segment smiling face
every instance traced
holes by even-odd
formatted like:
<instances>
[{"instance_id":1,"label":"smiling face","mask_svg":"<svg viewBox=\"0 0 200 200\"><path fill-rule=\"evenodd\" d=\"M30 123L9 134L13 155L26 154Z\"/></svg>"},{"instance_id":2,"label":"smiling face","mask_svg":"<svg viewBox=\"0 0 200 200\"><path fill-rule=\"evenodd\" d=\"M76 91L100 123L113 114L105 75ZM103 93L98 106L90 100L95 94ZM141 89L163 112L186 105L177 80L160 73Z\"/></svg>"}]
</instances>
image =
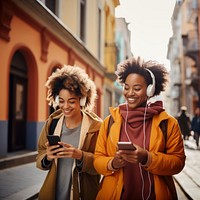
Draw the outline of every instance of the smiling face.
<instances>
[{"instance_id":1,"label":"smiling face","mask_svg":"<svg viewBox=\"0 0 200 200\"><path fill-rule=\"evenodd\" d=\"M147 87L147 85L143 76L140 75L135 73L132 73L128 75L124 84L124 86L123 93L125 98L127 102L129 107L131 108L135 108L141 106L147 99L146 91Z\"/></svg>"},{"instance_id":2,"label":"smiling face","mask_svg":"<svg viewBox=\"0 0 200 200\"><path fill-rule=\"evenodd\" d=\"M59 106L65 116L66 117L71 118L75 117L75 118L81 114L80 107L80 98L77 96L71 93L67 90L66 89L62 89L59 93Z\"/></svg>"}]
</instances>

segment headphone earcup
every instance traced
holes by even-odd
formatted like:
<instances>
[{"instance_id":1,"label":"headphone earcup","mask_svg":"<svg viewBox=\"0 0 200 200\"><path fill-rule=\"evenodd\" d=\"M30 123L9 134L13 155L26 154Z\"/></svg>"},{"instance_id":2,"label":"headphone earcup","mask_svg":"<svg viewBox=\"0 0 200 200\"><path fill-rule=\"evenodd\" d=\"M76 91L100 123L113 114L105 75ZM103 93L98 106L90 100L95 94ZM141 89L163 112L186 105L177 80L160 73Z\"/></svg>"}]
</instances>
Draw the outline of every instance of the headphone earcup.
<instances>
[{"instance_id":1,"label":"headphone earcup","mask_svg":"<svg viewBox=\"0 0 200 200\"><path fill-rule=\"evenodd\" d=\"M152 84L148 85L146 92L147 96L150 97L154 95L155 90Z\"/></svg>"},{"instance_id":2,"label":"headphone earcup","mask_svg":"<svg viewBox=\"0 0 200 200\"><path fill-rule=\"evenodd\" d=\"M57 95L55 99L55 102L58 106L59 104L59 96Z\"/></svg>"},{"instance_id":3,"label":"headphone earcup","mask_svg":"<svg viewBox=\"0 0 200 200\"><path fill-rule=\"evenodd\" d=\"M146 93L148 97L152 97L154 95L155 91L155 87L156 83L154 74L150 71L152 70L146 69L149 73L152 79L152 84L149 84L147 87Z\"/></svg>"},{"instance_id":4,"label":"headphone earcup","mask_svg":"<svg viewBox=\"0 0 200 200\"><path fill-rule=\"evenodd\" d=\"M85 97L81 97L80 102L80 106L85 106L87 98Z\"/></svg>"}]
</instances>

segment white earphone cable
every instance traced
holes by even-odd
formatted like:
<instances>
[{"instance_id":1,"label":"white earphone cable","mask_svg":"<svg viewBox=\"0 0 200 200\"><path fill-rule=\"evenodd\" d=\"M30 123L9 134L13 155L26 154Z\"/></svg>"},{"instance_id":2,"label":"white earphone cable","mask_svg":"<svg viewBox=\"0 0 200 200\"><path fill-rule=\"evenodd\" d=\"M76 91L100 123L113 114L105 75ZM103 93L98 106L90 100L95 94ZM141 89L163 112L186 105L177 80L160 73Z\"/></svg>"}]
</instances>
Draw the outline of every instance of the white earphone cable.
<instances>
[{"instance_id":1,"label":"white earphone cable","mask_svg":"<svg viewBox=\"0 0 200 200\"><path fill-rule=\"evenodd\" d=\"M127 132L127 127L128 113L128 103L126 103L126 108L127 112L126 112L125 125L125 132L129 142L131 142L130 138Z\"/></svg>"},{"instance_id":2,"label":"white earphone cable","mask_svg":"<svg viewBox=\"0 0 200 200\"><path fill-rule=\"evenodd\" d=\"M146 125L145 127L146 114L148 105L146 102L145 108L143 120L143 136L144 134L143 143L143 147L146 151Z\"/></svg>"}]
</instances>

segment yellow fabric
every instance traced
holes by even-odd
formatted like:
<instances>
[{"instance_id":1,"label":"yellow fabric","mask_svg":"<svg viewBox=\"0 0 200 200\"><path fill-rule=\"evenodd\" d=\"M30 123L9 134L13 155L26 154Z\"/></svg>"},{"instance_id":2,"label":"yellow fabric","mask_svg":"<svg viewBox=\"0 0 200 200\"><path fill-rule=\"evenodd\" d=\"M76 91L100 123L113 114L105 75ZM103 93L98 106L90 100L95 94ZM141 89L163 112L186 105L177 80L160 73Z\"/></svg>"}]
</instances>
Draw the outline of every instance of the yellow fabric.
<instances>
[{"instance_id":1,"label":"yellow fabric","mask_svg":"<svg viewBox=\"0 0 200 200\"><path fill-rule=\"evenodd\" d=\"M176 119L169 115L165 112L163 112L158 115L154 116L152 122L152 126L150 140L149 154L150 160L148 165L145 169L149 171L153 174L156 199L168 200L172 199L171 193L169 191L162 176L164 175L171 176L180 172L183 168L185 164L185 155L183 142L181 133ZM109 171L107 167L109 160L113 159L116 151L116 146L119 139L122 120L121 116L119 112L119 108L110 108L111 114L114 120L114 122L110 129L109 134L107 138L108 116L104 121L101 126L96 146L94 158L94 165L97 171L104 176L102 183L102 186L97 196L97 200L108 199L112 200L116 200L120 199L121 194L123 186L123 170L121 169L117 171ZM163 134L159 126L160 121L168 119L167 137L166 146ZM166 154L163 153L166 147Z\"/></svg>"}]
</instances>

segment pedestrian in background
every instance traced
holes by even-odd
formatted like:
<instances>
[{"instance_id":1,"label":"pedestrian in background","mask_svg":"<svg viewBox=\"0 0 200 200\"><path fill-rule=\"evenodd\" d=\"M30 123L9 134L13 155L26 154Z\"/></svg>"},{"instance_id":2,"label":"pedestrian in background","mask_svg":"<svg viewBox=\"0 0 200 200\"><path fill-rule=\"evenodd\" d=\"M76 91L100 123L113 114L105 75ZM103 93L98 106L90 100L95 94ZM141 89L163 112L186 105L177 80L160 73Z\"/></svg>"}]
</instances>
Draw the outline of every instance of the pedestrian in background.
<instances>
[{"instance_id":1,"label":"pedestrian in background","mask_svg":"<svg viewBox=\"0 0 200 200\"><path fill-rule=\"evenodd\" d=\"M127 102L115 108L110 108L111 116L108 116L102 123L96 145L94 159L94 165L97 171L105 177L102 180L100 191L97 196L97 200L122 200L133 199L166 200L177 199L176 191L172 177L172 175L179 173L183 168L185 164L185 155L183 141L180 129L177 120L166 112L163 107L162 101L150 102L150 98L160 94L161 91L164 91L164 87L167 81L167 72L164 66L154 61L145 62L139 57L134 57L118 65L116 73L117 74L119 83L123 86L123 94ZM127 144L124 148L119 149L118 142L132 142L126 151ZM165 131L161 129L160 124L166 122ZM109 126L111 118L114 122ZM135 150L130 149L135 146Z\"/></svg>"},{"instance_id":2,"label":"pedestrian in background","mask_svg":"<svg viewBox=\"0 0 200 200\"><path fill-rule=\"evenodd\" d=\"M200 129L200 107L197 107L195 111L195 116L192 118L191 129L194 133L194 138L196 142L197 149L200 149L199 146Z\"/></svg>"},{"instance_id":3,"label":"pedestrian in background","mask_svg":"<svg viewBox=\"0 0 200 200\"><path fill-rule=\"evenodd\" d=\"M182 133L183 137L184 140L188 140L190 135L191 127L191 123L189 115L187 112L187 107L183 106L182 105L181 110L178 114L177 119Z\"/></svg>"},{"instance_id":4,"label":"pedestrian in background","mask_svg":"<svg viewBox=\"0 0 200 200\"><path fill-rule=\"evenodd\" d=\"M81 68L73 66L64 66L51 75L46 83L48 90L48 94L47 99L50 105L55 107L59 106L60 109L51 114L47 120L41 132L38 144L38 154L36 160L37 167L43 170L49 170L49 171L39 194L39 199L44 200L61 200L72 199L76 200L80 199L87 200L94 200L98 191L100 176L96 171L93 165L93 155L97 138L102 120L95 114L92 111L96 97L96 88L94 83ZM53 134L60 136L61 140L57 145L50 146L46 136L50 134L51 126L57 118L57 122Z\"/></svg>"}]
</instances>

